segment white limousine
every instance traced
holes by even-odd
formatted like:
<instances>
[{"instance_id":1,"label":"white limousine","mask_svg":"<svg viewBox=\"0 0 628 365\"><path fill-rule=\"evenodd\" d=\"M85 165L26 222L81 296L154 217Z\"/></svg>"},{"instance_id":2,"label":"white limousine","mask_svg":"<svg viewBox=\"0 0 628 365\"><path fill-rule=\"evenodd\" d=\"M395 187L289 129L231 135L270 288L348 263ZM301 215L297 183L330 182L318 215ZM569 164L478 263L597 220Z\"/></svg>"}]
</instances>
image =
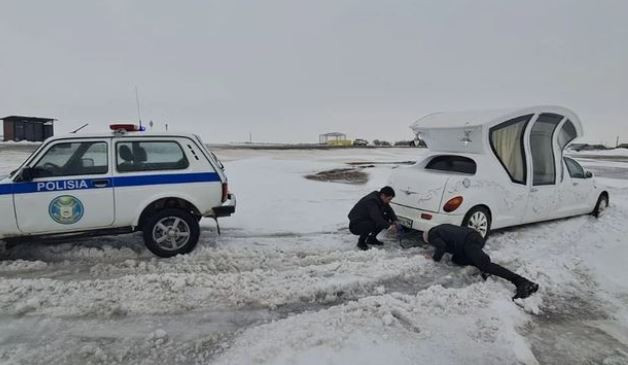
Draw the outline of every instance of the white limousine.
<instances>
[{"instance_id":1,"label":"white limousine","mask_svg":"<svg viewBox=\"0 0 628 365\"><path fill-rule=\"evenodd\" d=\"M490 230L589 213L598 216L609 204L609 193L597 184L591 172L585 171L577 161L564 156L565 146L584 133L578 117L571 110L556 106L535 106L521 109L430 114L420 119L411 126L418 138L426 142L429 149L427 156L413 165L396 169L388 182L398 193L392 205L403 226L424 232L437 225L447 223L472 227L486 238Z\"/></svg>"}]
</instances>

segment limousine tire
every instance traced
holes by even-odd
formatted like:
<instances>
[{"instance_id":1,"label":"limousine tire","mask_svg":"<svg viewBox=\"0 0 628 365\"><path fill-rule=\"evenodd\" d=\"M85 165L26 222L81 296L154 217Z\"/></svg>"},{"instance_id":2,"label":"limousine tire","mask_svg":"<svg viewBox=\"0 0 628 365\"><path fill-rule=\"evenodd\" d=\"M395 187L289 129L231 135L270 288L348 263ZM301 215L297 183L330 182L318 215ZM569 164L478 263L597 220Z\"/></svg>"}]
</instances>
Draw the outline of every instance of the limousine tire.
<instances>
[{"instance_id":1,"label":"limousine tire","mask_svg":"<svg viewBox=\"0 0 628 365\"><path fill-rule=\"evenodd\" d=\"M608 194L604 193L602 193L599 197L595 207L592 213L593 217L599 218L609 206L609 199Z\"/></svg>"},{"instance_id":2,"label":"limousine tire","mask_svg":"<svg viewBox=\"0 0 628 365\"><path fill-rule=\"evenodd\" d=\"M472 228L479 232L482 237L486 239L490 235L491 221L491 215L488 209L482 206L478 206L471 209L465 216L462 222L462 226Z\"/></svg>"},{"instance_id":3,"label":"limousine tire","mask_svg":"<svg viewBox=\"0 0 628 365\"><path fill-rule=\"evenodd\" d=\"M198 242L200 231L198 220L190 213L184 210L175 208L167 208L156 212L147 219L143 229L143 236L146 247L155 255L166 258L181 254L185 254L191 252L195 247Z\"/></svg>"}]
</instances>

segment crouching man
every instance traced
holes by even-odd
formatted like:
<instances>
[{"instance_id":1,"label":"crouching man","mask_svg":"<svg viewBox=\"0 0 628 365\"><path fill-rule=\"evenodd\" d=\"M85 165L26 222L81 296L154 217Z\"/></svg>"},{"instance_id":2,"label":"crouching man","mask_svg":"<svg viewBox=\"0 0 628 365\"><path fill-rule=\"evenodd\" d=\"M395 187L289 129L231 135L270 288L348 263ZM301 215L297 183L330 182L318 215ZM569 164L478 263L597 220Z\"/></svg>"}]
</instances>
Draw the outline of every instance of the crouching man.
<instances>
[{"instance_id":1,"label":"crouching man","mask_svg":"<svg viewBox=\"0 0 628 365\"><path fill-rule=\"evenodd\" d=\"M448 253L452 254L452 262L459 265L465 266L469 265L474 266L482 272L482 276L485 278L489 275L494 275L500 277L509 281L516 286L516 295L511 299L527 298L538 290L538 284L532 282L499 265L492 262L490 258L483 250L485 243L485 239L477 232L472 228L456 226L449 224L444 224L432 228L428 232L424 232L424 240L429 244L436 248L432 257L434 261L439 262L444 254Z\"/></svg>"},{"instance_id":2,"label":"crouching man","mask_svg":"<svg viewBox=\"0 0 628 365\"><path fill-rule=\"evenodd\" d=\"M377 236L383 229L396 229L396 225L397 217L390 206L390 203L396 194L391 187L387 186L378 191L373 191L359 200L351 210L348 216L350 222L349 229L352 234L360 236L357 245L361 250L365 250L369 249L369 245L384 245L381 241L377 240Z\"/></svg>"}]
</instances>

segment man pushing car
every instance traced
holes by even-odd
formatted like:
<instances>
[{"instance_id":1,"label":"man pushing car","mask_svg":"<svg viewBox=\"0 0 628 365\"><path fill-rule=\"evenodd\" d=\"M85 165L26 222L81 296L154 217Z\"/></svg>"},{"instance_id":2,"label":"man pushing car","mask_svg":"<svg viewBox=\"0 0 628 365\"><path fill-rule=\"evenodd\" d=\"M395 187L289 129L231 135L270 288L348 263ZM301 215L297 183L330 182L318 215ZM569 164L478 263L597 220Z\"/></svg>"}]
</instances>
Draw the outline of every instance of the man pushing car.
<instances>
[{"instance_id":1,"label":"man pushing car","mask_svg":"<svg viewBox=\"0 0 628 365\"><path fill-rule=\"evenodd\" d=\"M538 285L519 275L499 265L492 262L490 258L483 250L485 244L485 240L478 232L471 228L457 226L449 224L442 224L424 232L424 241L436 248L431 258L438 263L446 252L452 254L451 260L456 264L464 266L470 265L476 267L482 272L482 276L485 278L489 275L494 275L500 277L509 281L516 286L516 295L511 299L523 299L528 297L538 290Z\"/></svg>"},{"instance_id":2,"label":"man pushing car","mask_svg":"<svg viewBox=\"0 0 628 365\"><path fill-rule=\"evenodd\" d=\"M359 200L351 210L348 216L350 222L349 229L352 234L359 236L357 247L362 250L368 250L370 245L384 245L381 241L377 240L377 236L383 229L397 229L397 217L389 204L395 196L394 190L390 186L385 186L379 191L373 191Z\"/></svg>"}]
</instances>

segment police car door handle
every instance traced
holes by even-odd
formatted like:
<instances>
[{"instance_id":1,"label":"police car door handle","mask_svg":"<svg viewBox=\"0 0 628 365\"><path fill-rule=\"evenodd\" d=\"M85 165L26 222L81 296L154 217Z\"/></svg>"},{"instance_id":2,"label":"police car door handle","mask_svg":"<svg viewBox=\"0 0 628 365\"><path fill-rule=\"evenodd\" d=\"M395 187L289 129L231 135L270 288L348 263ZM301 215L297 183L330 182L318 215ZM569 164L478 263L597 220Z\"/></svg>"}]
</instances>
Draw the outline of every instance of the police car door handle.
<instances>
[{"instance_id":1,"label":"police car door handle","mask_svg":"<svg viewBox=\"0 0 628 365\"><path fill-rule=\"evenodd\" d=\"M107 179L102 179L98 180L93 180L93 186L96 188L104 188L109 186L109 180Z\"/></svg>"}]
</instances>

